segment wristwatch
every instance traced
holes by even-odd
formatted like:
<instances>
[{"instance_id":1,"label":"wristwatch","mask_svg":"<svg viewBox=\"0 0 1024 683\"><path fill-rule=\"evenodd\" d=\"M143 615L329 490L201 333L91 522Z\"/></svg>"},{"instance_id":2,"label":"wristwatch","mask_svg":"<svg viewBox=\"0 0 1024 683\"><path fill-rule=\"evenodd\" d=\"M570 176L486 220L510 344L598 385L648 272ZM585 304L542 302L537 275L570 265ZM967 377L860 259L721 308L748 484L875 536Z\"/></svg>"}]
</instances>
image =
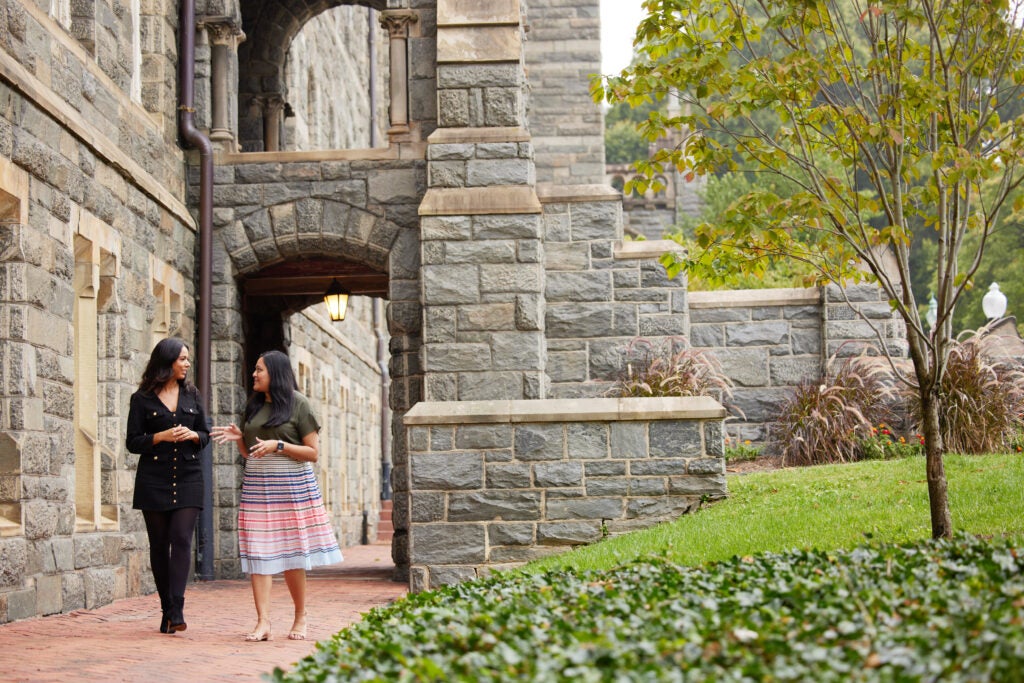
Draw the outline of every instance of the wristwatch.
<instances>
[{"instance_id":1,"label":"wristwatch","mask_svg":"<svg viewBox=\"0 0 1024 683\"><path fill-rule=\"evenodd\" d=\"M284 444L283 440L279 440L277 443L277 449L276 447L277 452L283 452L284 448Z\"/></svg>"}]
</instances>

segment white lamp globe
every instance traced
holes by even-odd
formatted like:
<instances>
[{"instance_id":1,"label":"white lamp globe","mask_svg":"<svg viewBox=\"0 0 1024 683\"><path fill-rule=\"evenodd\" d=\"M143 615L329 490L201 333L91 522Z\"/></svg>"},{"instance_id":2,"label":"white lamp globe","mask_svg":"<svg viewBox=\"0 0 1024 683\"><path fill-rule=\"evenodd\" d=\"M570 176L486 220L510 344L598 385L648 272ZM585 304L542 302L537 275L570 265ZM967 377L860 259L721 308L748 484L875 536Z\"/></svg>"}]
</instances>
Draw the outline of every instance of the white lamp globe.
<instances>
[{"instance_id":1,"label":"white lamp globe","mask_svg":"<svg viewBox=\"0 0 1024 683\"><path fill-rule=\"evenodd\" d=\"M1007 307L1007 297L1001 292L998 284L994 282L990 286L989 290L984 296L982 300L982 306L984 314L988 320L993 320L1002 318L1006 311Z\"/></svg>"},{"instance_id":2,"label":"white lamp globe","mask_svg":"<svg viewBox=\"0 0 1024 683\"><path fill-rule=\"evenodd\" d=\"M934 330L937 319L937 301L934 296L930 296L929 305L926 314L926 321L929 327L929 329Z\"/></svg>"}]
</instances>

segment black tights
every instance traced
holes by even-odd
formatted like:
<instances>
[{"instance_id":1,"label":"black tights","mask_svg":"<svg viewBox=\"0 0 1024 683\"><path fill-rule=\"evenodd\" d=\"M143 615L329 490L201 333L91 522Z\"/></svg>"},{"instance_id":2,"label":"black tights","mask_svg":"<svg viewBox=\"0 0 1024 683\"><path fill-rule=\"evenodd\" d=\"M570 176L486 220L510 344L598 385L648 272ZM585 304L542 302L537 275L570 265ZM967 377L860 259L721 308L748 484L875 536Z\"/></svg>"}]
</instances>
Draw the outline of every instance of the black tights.
<instances>
[{"instance_id":1,"label":"black tights","mask_svg":"<svg viewBox=\"0 0 1024 683\"><path fill-rule=\"evenodd\" d=\"M150 557L152 572L162 601L183 598L191 564L191 544L200 508L189 507L166 511L143 511L150 545Z\"/></svg>"}]
</instances>

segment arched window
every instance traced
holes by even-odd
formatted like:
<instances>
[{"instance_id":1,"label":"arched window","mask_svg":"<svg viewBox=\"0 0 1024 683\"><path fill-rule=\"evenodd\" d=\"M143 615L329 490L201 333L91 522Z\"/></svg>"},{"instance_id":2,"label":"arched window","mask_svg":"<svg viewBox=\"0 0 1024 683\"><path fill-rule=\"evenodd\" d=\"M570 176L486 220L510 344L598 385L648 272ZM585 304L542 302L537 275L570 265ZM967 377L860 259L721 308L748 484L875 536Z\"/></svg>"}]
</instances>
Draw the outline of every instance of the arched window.
<instances>
[{"instance_id":1,"label":"arched window","mask_svg":"<svg viewBox=\"0 0 1024 683\"><path fill-rule=\"evenodd\" d=\"M307 22L291 42L285 64L285 100L289 106L286 115L283 148L291 150L362 149L386 145L387 116L388 32L380 25L379 12L366 7L347 5L326 10Z\"/></svg>"}]
</instances>

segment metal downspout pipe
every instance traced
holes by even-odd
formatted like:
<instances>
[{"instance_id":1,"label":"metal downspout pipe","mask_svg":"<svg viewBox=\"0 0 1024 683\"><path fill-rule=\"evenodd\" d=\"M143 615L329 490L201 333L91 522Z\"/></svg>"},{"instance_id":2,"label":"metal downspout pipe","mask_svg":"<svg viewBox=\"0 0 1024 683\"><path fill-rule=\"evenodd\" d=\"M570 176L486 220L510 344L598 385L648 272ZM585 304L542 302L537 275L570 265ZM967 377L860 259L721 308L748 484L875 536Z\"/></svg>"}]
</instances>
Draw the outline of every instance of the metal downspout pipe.
<instances>
[{"instance_id":1,"label":"metal downspout pipe","mask_svg":"<svg viewBox=\"0 0 1024 683\"><path fill-rule=\"evenodd\" d=\"M182 0L180 7L178 71L179 102L178 111L179 132L184 142L200 151L199 221L200 252L197 320L198 332L196 353L197 361L197 384L208 416L212 414L211 369L212 232L213 218L213 146L208 136L194 126L195 21L195 0ZM197 576L203 580L214 579L213 551L212 441L201 454L205 482L204 503L197 529Z\"/></svg>"},{"instance_id":2,"label":"metal downspout pipe","mask_svg":"<svg viewBox=\"0 0 1024 683\"><path fill-rule=\"evenodd\" d=\"M373 317L374 327L377 339L377 361L381 374L381 407L380 411L381 431L381 459L382 465L381 500L390 500L392 496L390 481L392 440L391 435L389 395L390 391L389 359L388 342L385 331L384 299L374 298Z\"/></svg>"}]
</instances>

